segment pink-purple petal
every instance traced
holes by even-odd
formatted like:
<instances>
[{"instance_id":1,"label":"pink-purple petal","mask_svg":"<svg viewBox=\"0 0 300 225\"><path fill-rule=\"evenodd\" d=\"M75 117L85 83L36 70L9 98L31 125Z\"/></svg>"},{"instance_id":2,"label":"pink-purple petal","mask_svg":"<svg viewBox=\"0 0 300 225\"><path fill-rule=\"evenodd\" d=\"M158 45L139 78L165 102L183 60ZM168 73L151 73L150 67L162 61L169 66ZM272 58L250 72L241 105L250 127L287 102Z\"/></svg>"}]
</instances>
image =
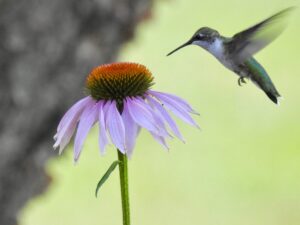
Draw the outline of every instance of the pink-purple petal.
<instances>
[{"instance_id":1,"label":"pink-purple petal","mask_svg":"<svg viewBox=\"0 0 300 225\"><path fill-rule=\"evenodd\" d=\"M129 98L127 98L127 104L130 115L136 123L140 126L145 128L149 131L150 131L159 135L160 133L156 124L151 113L149 112L145 106L141 104L137 101L132 100Z\"/></svg>"},{"instance_id":2,"label":"pink-purple petal","mask_svg":"<svg viewBox=\"0 0 300 225\"><path fill-rule=\"evenodd\" d=\"M83 145L84 141L86 138L91 128L97 120L98 110L97 105L95 104L87 106L81 115L77 131L75 138L74 145L74 160L77 161L80 155Z\"/></svg>"},{"instance_id":3,"label":"pink-purple petal","mask_svg":"<svg viewBox=\"0 0 300 225\"><path fill-rule=\"evenodd\" d=\"M189 103L185 100L177 96L172 94L160 92L154 91L152 91L151 90L147 92L154 96L158 98L160 98L170 102L170 104L176 104L178 105L187 111L194 114L199 115L199 113L193 109Z\"/></svg>"},{"instance_id":4,"label":"pink-purple petal","mask_svg":"<svg viewBox=\"0 0 300 225\"><path fill-rule=\"evenodd\" d=\"M166 129L166 127L163 119L159 113L153 108L145 102L145 100L139 97L134 99L138 101L139 101L141 105L142 105L151 113L156 124L160 131L160 136L167 137L172 137Z\"/></svg>"},{"instance_id":5,"label":"pink-purple petal","mask_svg":"<svg viewBox=\"0 0 300 225\"><path fill-rule=\"evenodd\" d=\"M168 150L169 150L169 148L164 138L164 137L159 136L152 132L150 132L153 138L160 144Z\"/></svg>"},{"instance_id":6,"label":"pink-purple petal","mask_svg":"<svg viewBox=\"0 0 300 225\"><path fill-rule=\"evenodd\" d=\"M123 121L121 116L117 108L116 103L117 102L113 101L110 106L108 110L106 122L108 131L109 131L112 143L113 143L124 155L126 150L125 143L125 130Z\"/></svg>"},{"instance_id":7,"label":"pink-purple petal","mask_svg":"<svg viewBox=\"0 0 300 225\"><path fill-rule=\"evenodd\" d=\"M135 148L136 139L140 129L139 126L138 126L130 115L129 111L128 110L127 103L128 102L124 101L124 108L122 114L122 118L124 123L125 131L125 135L126 153L128 156L130 158L133 152L134 146Z\"/></svg>"},{"instance_id":8,"label":"pink-purple petal","mask_svg":"<svg viewBox=\"0 0 300 225\"><path fill-rule=\"evenodd\" d=\"M59 145L59 154L61 154L70 141L75 131L77 123L73 123L75 124L72 124L72 126L70 126L68 130L67 129L63 137L61 138L59 143L56 141L53 147L55 150Z\"/></svg>"},{"instance_id":9,"label":"pink-purple petal","mask_svg":"<svg viewBox=\"0 0 300 225\"><path fill-rule=\"evenodd\" d=\"M69 142L76 128L76 126L81 115L83 110L89 105L94 104L94 101L90 98L84 98L84 99L80 101L79 100L80 104L74 104L76 105L75 109L73 106L71 111L69 110L65 115L60 123L58 131L56 135L55 134L55 139L56 141L53 147L54 147L55 150L59 145L59 153L61 154L63 150Z\"/></svg>"},{"instance_id":10,"label":"pink-purple petal","mask_svg":"<svg viewBox=\"0 0 300 225\"><path fill-rule=\"evenodd\" d=\"M107 129L107 118L109 109L112 103L112 101L108 100L110 101L105 101L107 102L103 103L103 110L105 122L106 127Z\"/></svg>"},{"instance_id":11,"label":"pink-purple petal","mask_svg":"<svg viewBox=\"0 0 300 225\"><path fill-rule=\"evenodd\" d=\"M90 96L89 96L80 100L73 105L64 115L60 121L58 127L57 126L57 131L58 131L67 123L78 114L83 111L84 107L90 102L93 101Z\"/></svg>"},{"instance_id":12,"label":"pink-purple petal","mask_svg":"<svg viewBox=\"0 0 300 225\"><path fill-rule=\"evenodd\" d=\"M161 115L164 119L169 125L170 128L176 137L177 137L184 142L185 142L183 137L178 127L175 122L164 107L158 102L150 96L148 94L147 99L147 100L159 111Z\"/></svg>"},{"instance_id":13,"label":"pink-purple petal","mask_svg":"<svg viewBox=\"0 0 300 225\"><path fill-rule=\"evenodd\" d=\"M199 127L193 119L189 114L189 112L187 111L178 104L176 104L176 102L171 101L168 99L164 97L160 96L161 97L155 96L158 100L162 102L166 108L167 108L171 111L178 117L187 123L198 128L200 128Z\"/></svg>"},{"instance_id":14,"label":"pink-purple petal","mask_svg":"<svg viewBox=\"0 0 300 225\"><path fill-rule=\"evenodd\" d=\"M106 130L105 115L105 111L103 109L104 101L99 101L97 104L99 105L97 106L99 110L98 118L99 122L99 146L100 152L103 156L105 153L105 148L108 143L109 143L106 133L107 132Z\"/></svg>"}]
</instances>

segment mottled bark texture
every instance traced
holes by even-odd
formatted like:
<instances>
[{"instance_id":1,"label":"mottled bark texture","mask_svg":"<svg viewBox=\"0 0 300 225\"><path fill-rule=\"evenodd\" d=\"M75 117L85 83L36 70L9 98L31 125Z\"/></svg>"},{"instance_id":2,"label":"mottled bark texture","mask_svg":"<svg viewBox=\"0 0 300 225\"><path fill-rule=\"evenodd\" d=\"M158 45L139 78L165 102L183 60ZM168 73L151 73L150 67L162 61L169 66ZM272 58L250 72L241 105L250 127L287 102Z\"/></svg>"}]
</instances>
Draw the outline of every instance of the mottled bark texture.
<instances>
[{"instance_id":1,"label":"mottled bark texture","mask_svg":"<svg viewBox=\"0 0 300 225\"><path fill-rule=\"evenodd\" d=\"M0 0L0 157L0 225L17 225L16 215L26 202L30 198L44 190L48 182L44 169L45 162L54 154L52 150L52 137L59 119L70 105L84 95L84 83L85 77L95 65L114 61L122 44L133 36L133 32L138 22L147 16L152 0L28 0L24 1L16 0Z\"/></svg>"}]
</instances>

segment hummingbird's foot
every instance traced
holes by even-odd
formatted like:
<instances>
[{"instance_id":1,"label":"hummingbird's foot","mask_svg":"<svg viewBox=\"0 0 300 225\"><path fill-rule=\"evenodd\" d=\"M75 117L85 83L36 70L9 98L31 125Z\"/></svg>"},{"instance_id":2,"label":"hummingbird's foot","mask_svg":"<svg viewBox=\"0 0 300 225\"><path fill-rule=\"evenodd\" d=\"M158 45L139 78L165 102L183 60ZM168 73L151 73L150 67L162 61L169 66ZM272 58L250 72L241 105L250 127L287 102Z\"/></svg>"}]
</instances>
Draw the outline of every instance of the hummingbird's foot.
<instances>
[{"instance_id":1,"label":"hummingbird's foot","mask_svg":"<svg viewBox=\"0 0 300 225\"><path fill-rule=\"evenodd\" d=\"M244 83L246 83L245 77L240 77L238 80L238 85L241 86L242 86L242 83L246 84Z\"/></svg>"}]
</instances>

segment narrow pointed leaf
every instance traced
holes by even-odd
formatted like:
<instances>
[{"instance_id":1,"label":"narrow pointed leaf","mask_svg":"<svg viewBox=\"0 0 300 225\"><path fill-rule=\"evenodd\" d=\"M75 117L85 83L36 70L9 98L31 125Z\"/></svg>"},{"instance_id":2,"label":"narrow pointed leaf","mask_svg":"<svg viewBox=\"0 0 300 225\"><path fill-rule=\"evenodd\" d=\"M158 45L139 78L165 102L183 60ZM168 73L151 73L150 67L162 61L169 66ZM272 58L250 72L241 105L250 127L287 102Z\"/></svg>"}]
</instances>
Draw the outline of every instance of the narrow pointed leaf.
<instances>
[{"instance_id":1,"label":"narrow pointed leaf","mask_svg":"<svg viewBox=\"0 0 300 225\"><path fill-rule=\"evenodd\" d=\"M110 175L114 170L117 166L118 165L122 162L120 161L114 161L111 165L106 172L99 181L96 188L95 194L96 198L98 196L98 192L101 187L106 181L109 177Z\"/></svg>"}]
</instances>

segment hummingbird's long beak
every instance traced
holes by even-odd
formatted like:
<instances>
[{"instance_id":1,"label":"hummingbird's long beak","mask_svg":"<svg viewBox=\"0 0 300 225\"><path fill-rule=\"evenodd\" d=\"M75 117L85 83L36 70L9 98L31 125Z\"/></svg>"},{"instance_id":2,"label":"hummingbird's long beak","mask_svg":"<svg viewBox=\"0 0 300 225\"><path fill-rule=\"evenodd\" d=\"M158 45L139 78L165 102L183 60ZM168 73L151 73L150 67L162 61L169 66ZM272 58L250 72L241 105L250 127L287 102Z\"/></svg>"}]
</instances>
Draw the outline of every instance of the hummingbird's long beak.
<instances>
[{"instance_id":1,"label":"hummingbird's long beak","mask_svg":"<svg viewBox=\"0 0 300 225\"><path fill-rule=\"evenodd\" d=\"M192 40L189 40L189 41L180 46L174 50L167 54L167 56L171 55L172 54L178 50L182 48L191 44L192 44Z\"/></svg>"}]
</instances>

